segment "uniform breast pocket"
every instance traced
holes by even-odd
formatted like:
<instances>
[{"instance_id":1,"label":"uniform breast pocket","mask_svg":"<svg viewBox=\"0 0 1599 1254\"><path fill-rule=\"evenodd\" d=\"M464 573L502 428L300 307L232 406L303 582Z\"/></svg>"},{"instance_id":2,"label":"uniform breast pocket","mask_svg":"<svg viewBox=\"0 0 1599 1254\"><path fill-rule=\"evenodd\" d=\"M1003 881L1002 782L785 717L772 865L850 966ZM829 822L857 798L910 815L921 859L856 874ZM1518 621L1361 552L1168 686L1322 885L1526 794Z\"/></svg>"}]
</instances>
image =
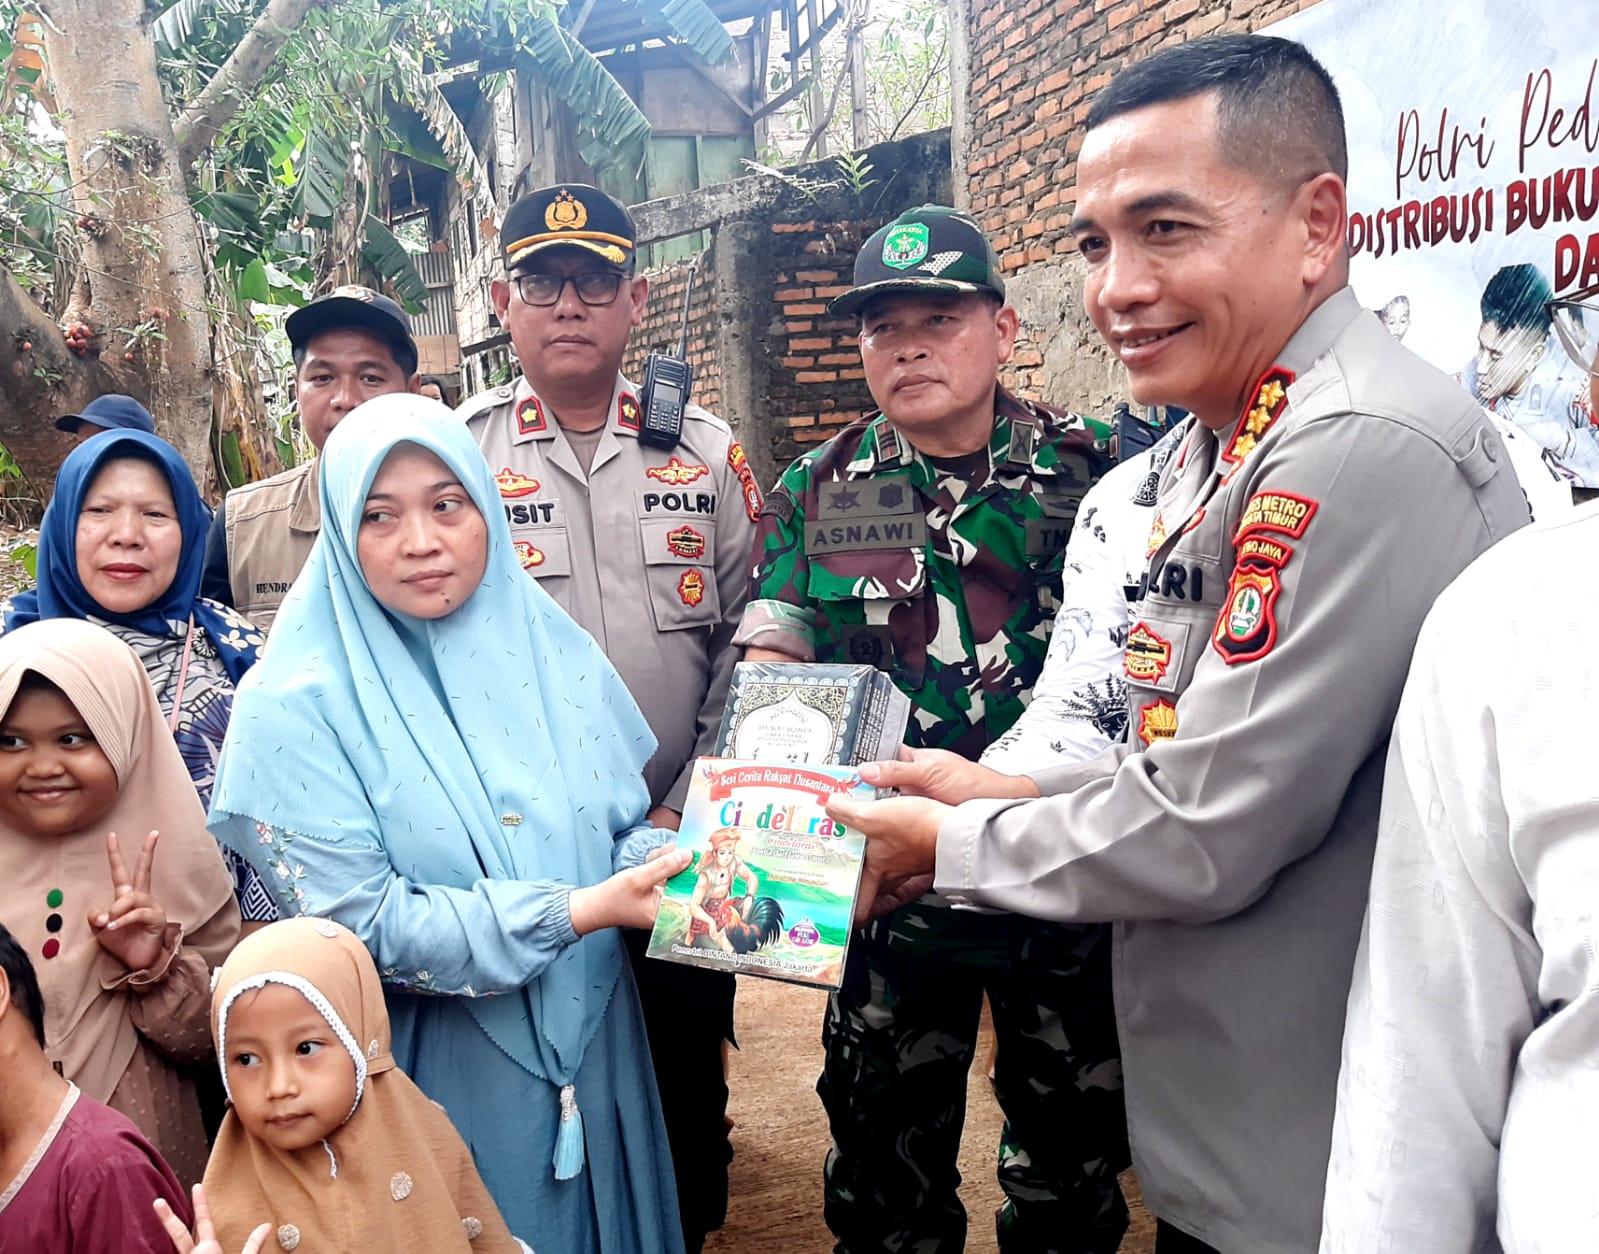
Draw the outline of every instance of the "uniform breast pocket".
<instances>
[{"instance_id":1,"label":"uniform breast pocket","mask_svg":"<svg viewBox=\"0 0 1599 1254\"><path fill-rule=\"evenodd\" d=\"M715 526L709 518L696 517L691 521L678 518L639 519L648 594L657 630L666 631L687 629L715 624L722 616L715 576Z\"/></svg>"},{"instance_id":2,"label":"uniform breast pocket","mask_svg":"<svg viewBox=\"0 0 1599 1254\"><path fill-rule=\"evenodd\" d=\"M541 581L562 579L572 574L571 546L567 528L563 525L513 531L514 550L520 564L525 571ZM553 593L555 589L546 588Z\"/></svg>"},{"instance_id":3,"label":"uniform breast pocket","mask_svg":"<svg viewBox=\"0 0 1599 1254\"><path fill-rule=\"evenodd\" d=\"M925 588L925 561L922 549L882 549L822 554L810 551L808 591L817 611L817 639L835 641L836 653L824 660L871 665L904 678L913 688L921 681L903 671L909 640L925 643L928 628L921 614L903 609L921 599Z\"/></svg>"}]
</instances>

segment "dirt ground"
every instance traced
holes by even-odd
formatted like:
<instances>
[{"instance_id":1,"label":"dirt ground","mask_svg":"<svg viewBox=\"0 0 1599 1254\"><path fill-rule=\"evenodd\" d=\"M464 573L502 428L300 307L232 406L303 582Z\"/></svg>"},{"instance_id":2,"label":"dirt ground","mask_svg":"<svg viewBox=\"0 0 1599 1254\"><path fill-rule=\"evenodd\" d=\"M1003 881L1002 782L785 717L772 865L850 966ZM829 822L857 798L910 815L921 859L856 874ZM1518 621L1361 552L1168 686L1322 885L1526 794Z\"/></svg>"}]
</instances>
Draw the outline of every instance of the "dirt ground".
<instances>
[{"instance_id":1,"label":"dirt ground","mask_svg":"<svg viewBox=\"0 0 1599 1254\"><path fill-rule=\"evenodd\" d=\"M705 1254L745 1254L768 1243L796 1254L826 1254L833 1245L822 1219L821 1164L829 1142L825 1116L813 1088L821 1067L820 1028L826 997L821 991L748 977L739 982L737 1028L741 1049L732 1054L730 1115L736 1120L728 1223L707 1242ZM967 1247L971 1254L996 1254L992 1217L1002 1198L993 1170L1002 1117L985 1076L993 1033L985 1010L982 1033L968 1089L968 1111L960 1161L962 1198L971 1219ZM1153 1249L1153 1223L1137 1200L1135 1181L1129 1172L1123 1182L1135 1213L1120 1254L1149 1254Z\"/></svg>"}]
</instances>

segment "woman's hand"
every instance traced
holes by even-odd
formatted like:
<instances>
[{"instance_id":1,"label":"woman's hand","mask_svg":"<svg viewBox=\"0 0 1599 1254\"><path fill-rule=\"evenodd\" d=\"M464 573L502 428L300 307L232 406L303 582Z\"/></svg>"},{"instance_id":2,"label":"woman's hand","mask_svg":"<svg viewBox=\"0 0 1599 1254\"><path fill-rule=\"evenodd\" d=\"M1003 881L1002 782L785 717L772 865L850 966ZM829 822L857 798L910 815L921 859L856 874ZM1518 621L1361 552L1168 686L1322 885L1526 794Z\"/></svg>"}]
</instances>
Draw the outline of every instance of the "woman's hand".
<instances>
[{"instance_id":1,"label":"woman's hand","mask_svg":"<svg viewBox=\"0 0 1599 1254\"><path fill-rule=\"evenodd\" d=\"M153 1202L156 1213L178 1254L226 1254L216 1236L211 1222L202 1184L194 1184L192 1194L196 1225L193 1236L163 1198ZM251 1232L240 1254L260 1254L272 1232L272 1225L264 1222Z\"/></svg>"},{"instance_id":2,"label":"woman's hand","mask_svg":"<svg viewBox=\"0 0 1599 1254\"><path fill-rule=\"evenodd\" d=\"M599 884L573 890L568 901L573 930L579 937L606 927L653 927L659 908L664 882L686 869L692 860L692 852L663 845L642 865L618 872Z\"/></svg>"},{"instance_id":3,"label":"woman's hand","mask_svg":"<svg viewBox=\"0 0 1599 1254\"><path fill-rule=\"evenodd\" d=\"M114 898L110 908L91 912L87 921L99 945L134 973L152 968L160 960L168 921L163 907L150 894L154 854L160 833L153 830L147 836L131 875L122 856L115 832L108 834L107 848Z\"/></svg>"}]
</instances>

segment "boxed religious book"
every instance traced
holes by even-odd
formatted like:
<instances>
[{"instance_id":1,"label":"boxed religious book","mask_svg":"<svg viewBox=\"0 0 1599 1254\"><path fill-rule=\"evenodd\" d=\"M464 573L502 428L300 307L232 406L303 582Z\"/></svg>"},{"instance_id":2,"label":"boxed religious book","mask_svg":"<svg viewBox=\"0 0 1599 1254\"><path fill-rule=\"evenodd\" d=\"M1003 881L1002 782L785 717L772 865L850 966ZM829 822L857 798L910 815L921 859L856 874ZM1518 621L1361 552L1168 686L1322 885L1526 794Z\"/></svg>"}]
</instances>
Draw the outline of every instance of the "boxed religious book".
<instances>
[{"instance_id":1,"label":"boxed religious book","mask_svg":"<svg viewBox=\"0 0 1599 1254\"><path fill-rule=\"evenodd\" d=\"M889 675L869 665L775 662L740 662L734 669L716 753L721 756L748 761L853 765L896 757L911 713L908 698L895 686Z\"/></svg>"},{"instance_id":2,"label":"boxed religious book","mask_svg":"<svg viewBox=\"0 0 1599 1254\"><path fill-rule=\"evenodd\" d=\"M878 793L848 766L762 763L706 758L696 761L676 844L695 855L690 867L667 882L647 951L650 956L706 968L753 974L820 987L837 987L842 979L864 853L864 836L827 817L827 799L840 793L871 800Z\"/></svg>"}]
</instances>

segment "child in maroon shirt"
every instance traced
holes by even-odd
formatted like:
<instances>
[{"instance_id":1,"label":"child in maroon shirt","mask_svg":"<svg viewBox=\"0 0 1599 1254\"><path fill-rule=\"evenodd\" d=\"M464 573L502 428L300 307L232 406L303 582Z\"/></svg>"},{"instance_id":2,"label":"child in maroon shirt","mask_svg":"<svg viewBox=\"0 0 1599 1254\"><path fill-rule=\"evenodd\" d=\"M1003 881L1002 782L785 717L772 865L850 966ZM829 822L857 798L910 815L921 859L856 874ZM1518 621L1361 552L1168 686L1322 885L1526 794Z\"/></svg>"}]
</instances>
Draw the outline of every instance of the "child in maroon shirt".
<instances>
[{"instance_id":1,"label":"child in maroon shirt","mask_svg":"<svg viewBox=\"0 0 1599 1254\"><path fill-rule=\"evenodd\" d=\"M173 1245L152 1206L156 1198L165 1198L186 1225L193 1223L186 1192L157 1152L128 1119L88 1097L54 1071L44 1052L44 1005L32 964L9 931L0 923L0 1083L0 1254L172 1254Z\"/></svg>"}]
</instances>

